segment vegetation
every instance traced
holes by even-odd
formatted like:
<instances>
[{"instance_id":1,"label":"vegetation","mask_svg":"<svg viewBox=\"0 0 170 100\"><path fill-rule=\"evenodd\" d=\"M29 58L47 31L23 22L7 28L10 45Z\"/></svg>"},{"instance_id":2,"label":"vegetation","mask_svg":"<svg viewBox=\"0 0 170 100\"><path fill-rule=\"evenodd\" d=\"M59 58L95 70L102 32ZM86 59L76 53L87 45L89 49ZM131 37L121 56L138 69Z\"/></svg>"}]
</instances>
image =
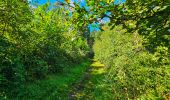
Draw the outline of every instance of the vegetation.
<instances>
[{"instance_id":1,"label":"vegetation","mask_svg":"<svg viewBox=\"0 0 170 100\"><path fill-rule=\"evenodd\" d=\"M90 64L89 60L87 60L82 63L78 65L72 66L69 67L71 68L65 68L63 72L63 73L48 76L46 79L42 80L37 80L34 82L30 84L26 84L26 86L24 90L22 90L22 92L16 96L18 98L9 98L15 100L13 99L19 100L17 99L22 99L24 100L30 98L28 99L35 100L43 99L50 100L56 99L58 100L62 99L67 100L69 98L68 96L70 92L72 89L72 85L79 81L82 77L85 71Z\"/></svg>"},{"instance_id":2,"label":"vegetation","mask_svg":"<svg viewBox=\"0 0 170 100\"><path fill-rule=\"evenodd\" d=\"M0 0L0 99L4 100L13 99L26 99L26 97L37 100L38 99L72 99L68 96L72 93L79 95L74 98L81 99L111 100L118 99L131 99L135 100L140 99L145 100L149 99L153 100L162 99L170 100L170 17L170 0L84 0L74 0L73 2L69 0L56 0L56 2L53 6L50 2L42 5L30 3L26 0ZM85 80L83 84L85 86L78 91L74 87L79 86L78 83L81 78ZM94 24L96 30L100 30L99 32L95 31L92 32L88 31L92 28L91 24ZM96 60L90 65L88 59L94 57ZM87 73L90 78L83 78L83 73ZM84 70L87 68L92 71ZM70 86L75 83L75 86ZM82 92L84 94L79 96Z\"/></svg>"},{"instance_id":3,"label":"vegetation","mask_svg":"<svg viewBox=\"0 0 170 100\"><path fill-rule=\"evenodd\" d=\"M36 8L30 8L28 3L21 0L3 0L0 4L2 13L0 18L1 22L0 27L0 68L0 95L3 99L8 98L15 96L14 94L18 94L22 92L23 89L25 89L25 84L33 81L46 78L48 75L56 73L63 73L63 69L66 68L70 69L71 66L78 64L82 62L87 53L88 47L85 38L78 36L78 31L69 21L70 17L66 15L67 10L62 7L50 10L50 5L48 4L43 5Z\"/></svg>"},{"instance_id":4,"label":"vegetation","mask_svg":"<svg viewBox=\"0 0 170 100\"><path fill-rule=\"evenodd\" d=\"M103 78L104 78L104 74L106 71L106 67L98 61L94 59L93 58L92 63L84 75L85 76L81 78L83 79L77 84L76 84L75 88L72 89L73 93L74 92L71 97L73 97L70 99L81 99L79 100L83 99L90 100L96 99L94 100L106 99L108 99L103 97L101 98L100 99L101 96L100 96L102 92L97 88L102 84L100 84ZM105 95L101 95L103 96Z\"/></svg>"},{"instance_id":5,"label":"vegetation","mask_svg":"<svg viewBox=\"0 0 170 100\"><path fill-rule=\"evenodd\" d=\"M169 72L170 72L169 68L170 66L165 64L161 64L157 60L157 56L158 55L149 53L143 46L142 43L142 39L141 37L136 35L138 33L133 33L133 35L127 32L127 30L123 29L122 30L122 26L117 26L112 30L110 30L109 31L107 27L103 27L107 29L106 31L97 34L100 34L96 39L94 46L95 58L98 59L107 66L107 73L105 74L105 78L103 78L103 81L99 84L102 84L101 89L103 93L96 97L102 98L113 99L117 98L118 99L143 99L141 100L149 99L153 100L158 99L163 99L169 92L170 85ZM114 46L109 46L112 45Z\"/></svg>"}]
</instances>

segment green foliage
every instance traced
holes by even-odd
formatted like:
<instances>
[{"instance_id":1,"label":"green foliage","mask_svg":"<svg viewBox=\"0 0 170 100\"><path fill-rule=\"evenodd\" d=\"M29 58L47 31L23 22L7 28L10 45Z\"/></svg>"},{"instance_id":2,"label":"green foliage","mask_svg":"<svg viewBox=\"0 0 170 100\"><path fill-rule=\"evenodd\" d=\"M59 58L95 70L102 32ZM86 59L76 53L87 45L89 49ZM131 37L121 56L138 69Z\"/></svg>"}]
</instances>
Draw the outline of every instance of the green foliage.
<instances>
[{"instance_id":1,"label":"green foliage","mask_svg":"<svg viewBox=\"0 0 170 100\"><path fill-rule=\"evenodd\" d=\"M144 41L143 43L146 49L152 53L156 52L157 47L161 46L170 48L169 45L170 38L168 34L170 34L169 28L170 29L169 23L170 25L170 5L169 7L170 1L168 0L152 0L148 1L144 0L138 1L140 0L126 0L126 2L118 4L116 4L111 0L86 0L86 5L88 8L88 10L75 4L76 5L75 10L73 13L73 20L79 27L84 28L88 23L99 22L99 18L103 18L106 17L110 18L110 20L109 25L110 25L112 29L117 25L123 25L124 28L128 31L132 33L136 31L138 31L138 33L144 37ZM115 0L115 1L120 2L123 0ZM106 12L108 12L111 14L106 14ZM82 24L84 25L79 25Z\"/></svg>"},{"instance_id":2,"label":"green foliage","mask_svg":"<svg viewBox=\"0 0 170 100\"><path fill-rule=\"evenodd\" d=\"M14 97L18 94L22 93L25 88L25 84L32 81L39 80L45 78L50 74L58 73L62 73L64 69L70 67L70 65L78 64L83 60L86 55L88 48L85 38L78 36L78 29L69 21L70 17L65 14L69 11L63 7L59 8L55 8L50 10L50 4L48 3L44 5L34 8L30 7L27 1L21 0L1 0L0 3L1 8L0 9L1 12L0 17L1 22L0 25L0 99L7 99L10 97Z\"/></svg>"},{"instance_id":3,"label":"green foliage","mask_svg":"<svg viewBox=\"0 0 170 100\"><path fill-rule=\"evenodd\" d=\"M170 43L169 37L170 29L169 25L170 21L170 0L152 0L148 1L144 0L126 0L126 2L118 4L114 4L112 0L86 0L86 6L88 6L88 10L83 7L77 6L76 5L75 10L73 13L73 21L76 22L79 27L83 28L81 23L83 18L85 24L88 23L99 22L102 18L106 17L110 18L109 27L105 28L113 29L113 31L108 31L99 33L100 34L98 38L95 43L94 48L95 57L105 64L108 68L108 74L105 82L107 87L103 87L103 94L100 99L106 97L109 99L138 99L156 99L165 98L165 95L168 95L170 91L168 84L169 84L169 77L170 53L169 49ZM123 28L120 28L119 25L122 25ZM110 12L109 16L106 12Z\"/></svg>"},{"instance_id":4,"label":"green foliage","mask_svg":"<svg viewBox=\"0 0 170 100\"><path fill-rule=\"evenodd\" d=\"M107 72L104 79L101 83L103 86L98 90L102 91L103 95L100 95L99 98L116 99L114 98L121 99L161 99L165 98L165 95L169 93L170 82L169 80L170 74L169 65L169 61L167 57L167 48L163 47L165 48L160 47L155 54L152 54L145 50L142 44L142 39L136 32L132 35L128 33L127 32L127 31L120 26L116 26L113 30L106 30L103 32L99 33L99 36L95 39L94 50L95 54L95 58L98 59L105 64L108 68L107 67ZM161 55L162 52L162 57L157 55Z\"/></svg>"},{"instance_id":5,"label":"green foliage","mask_svg":"<svg viewBox=\"0 0 170 100\"><path fill-rule=\"evenodd\" d=\"M6 99L19 95L22 97L24 93L35 97L40 91L35 92L36 86L28 87L31 94L25 93L25 89L27 89L27 84L45 78L51 74L62 73L67 69L71 70L72 66L75 64L79 64L86 56L89 51L91 56L93 55L91 48L93 44L93 38L88 32L88 24L96 22L105 17L109 17L110 19L109 25L112 27L105 27L105 32L100 32L93 35L96 37L94 47L95 57L107 66L107 72L101 87L97 90L104 93L98 98L119 99L161 99L170 93L170 86L169 75L170 71L169 67L170 63L170 54L169 50L170 46L169 38L170 28L170 11L169 0L152 0L148 1L144 0L126 0L126 2L122 4L114 4L112 0L86 0L88 8L82 7L77 3L74 2L74 6L70 5L70 0L66 0L66 2L51 8L50 2L40 6L30 5L27 0L0 0L0 77L0 99ZM70 7L72 10L72 16L68 15L70 12ZM57 90L54 96L59 95ZM105 14L108 12L112 13L109 15ZM111 28L114 30L106 30ZM61 81L62 78L57 80ZM69 81L64 78L63 81L65 80ZM50 83L55 84L56 82ZM52 87L48 92L51 91Z\"/></svg>"},{"instance_id":6,"label":"green foliage","mask_svg":"<svg viewBox=\"0 0 170 100\"><path fill-rule=\"evenodd\" d=\"M54 99L68 99L68 96L71 90L72 90L72 86L74 83L75 82L80 80L86 69L90 64L89 60L85 60L78 65L70 66L69 68L67 67L66 66L63 72L63 73L47 76L49 77L43 80L39 80L32 82L34 83L28 84L26 85L25 89L21 92L14 98L9 98L14 100L23 99L28 99L28 98L32 100L43 99L49 100Z\"/></svg>"}]
</instances>

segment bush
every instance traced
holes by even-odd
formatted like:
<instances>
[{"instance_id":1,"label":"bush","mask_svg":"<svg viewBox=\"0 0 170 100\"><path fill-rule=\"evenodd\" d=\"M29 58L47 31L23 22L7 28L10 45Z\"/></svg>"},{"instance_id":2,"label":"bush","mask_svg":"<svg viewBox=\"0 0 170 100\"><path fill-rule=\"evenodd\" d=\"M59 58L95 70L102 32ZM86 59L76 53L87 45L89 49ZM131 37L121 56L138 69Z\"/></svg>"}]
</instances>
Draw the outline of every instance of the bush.
<instances>
[{"instance_id":1,"label":"bush","mask_svg":"<svg viewBox=\"0 0 170 100\"><path fill-rule=\"evenodd\" d=\"M95 54L95 59L99 59L102 62L108 67L107 70L108 71L105 76L105 78L102 83L104 85L102 89L104 89L103 92L105 94L100 96L102 97L106 97L110 99L116 99L114 98L121 99L161 99L165 97L165 95L169 93L170 82L169 79L170 75L169 64L160 64L160 61L159 61L155 59L155 55L150 53L143 48L142 43L142 38L136 33L131 34L127 33L125 29L124 30L121 26L117 26L112 30L106 30L103 32L98 33L99 35L100 36L96 36L95 43L93 47ZM165 58L166 56L161 55Z\"/></svg>"},{"instance_id":2,"label":"bush","mask_svg":"<svg viewBox=\"0 0 170 100\"><path fill-rule=\"evenodd\" d=\"M1 7L3 8L2 13L0 19L3 23L0 23L0 96L3 99L7 98L10 96L14 96L18 94L22 94L26 82L31 82L36 80L45 78L47 75L62 72L64 68L66 68L71 65L81 62L81 60L85 56L88 49L85 39L77 35L79 31L72 24L69 16L65 15L68 11L63 8L58 8L50 9L51 5L48 3L43 5L36 8L33 8L29 6L28 2L21 0L2 0L1 3ZM76 37L75 41L71 40ZM74 30L70 30L71 27ZM65 19L62 18L65 17Z\"/></svg>"}]
</instances>

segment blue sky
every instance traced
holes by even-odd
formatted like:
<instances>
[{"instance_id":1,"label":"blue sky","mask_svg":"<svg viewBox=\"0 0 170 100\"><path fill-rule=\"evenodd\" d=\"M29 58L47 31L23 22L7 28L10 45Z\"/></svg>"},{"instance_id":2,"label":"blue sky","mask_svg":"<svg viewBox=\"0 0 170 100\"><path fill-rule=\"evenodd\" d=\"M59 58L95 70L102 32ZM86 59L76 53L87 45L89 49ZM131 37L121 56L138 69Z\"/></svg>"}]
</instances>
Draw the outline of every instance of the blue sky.
<instances>
[{"instance_id":1,"label":"blue sky","mask_svg":"<svg viewBox=\"0 0 170 100\"><path fill-rule=\"evenodd\" d=\"M99 29L99 25L100 23L104 23L109 21L111 20L107 17L104 17L103 20L98 23L94 23L90 24L89 25L88 27L90 28L90 32L97 31L101 30ZM55 3L57 1L65 1L63 0L27 0L30 2L36 2L41 5L42 4L44 4L49 1L52 3ZM80 7L84 7L87 11L89 9L86 5L86 4L85 0L71 0L71 2L76 2L80 1ZM117 5L118 4L124 3L126 0L115 0L114 3L115 4ZM107 12L105 13L108 15L111 13Z\"/></svg>"},{"instance_id":2,"label":"blue sky","mask_svg":"<svg viewBox=\"0 0 170 100\"><path fill-rule=\"evenodd\" d=\"M47 0L27 0L30 2L38 2L38 4L44 4L49 1ZM48 0L52 3L55 3L57 1L55 0Z\"/></svg>"}]
</instances>

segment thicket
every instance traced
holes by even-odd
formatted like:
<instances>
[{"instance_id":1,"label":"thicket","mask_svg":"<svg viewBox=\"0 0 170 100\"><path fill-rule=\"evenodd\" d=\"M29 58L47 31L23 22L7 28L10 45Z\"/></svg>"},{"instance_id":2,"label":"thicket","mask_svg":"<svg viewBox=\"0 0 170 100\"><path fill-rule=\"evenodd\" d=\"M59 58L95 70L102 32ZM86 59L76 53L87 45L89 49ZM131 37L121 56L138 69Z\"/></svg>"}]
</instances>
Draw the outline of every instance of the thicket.
<instances>
[{"instance_id":1,"label":"thicket","mask_svg":"<svg viewBox=\"0 0 170 100\"><path fill-rule=\"evenodd\" d=\"M86 5L83 7L76 6L76 12L72 13L78 16L73 17L79 27L84 26L88 23L100 23L100 27L103 25L102 20L104 18L108 18L109 20L107 29L100 29L105 31L104 32L96 33L98 38L95 39L94 49L95 57L105 64L108 68L108 72L106 75L105 82L100 84L102 88L100 96L103 100L104 98L113 99L160 99L164 98L169 97L170 92L169 81L170 69L169 71L170 63L170 5L170 1L168 0L112 0L86 0Z\"/></svg>"},{"instance_id":2,"label":"thicket","mask_svg":"<svg viewBox=\"0 0 170 100\"><path fill-rule=\"evenodd\" d=\"M70 0L65 0L61 2L58 0L54 6L52 6L48 3L42 6L30 5L27 0L0 0L0 76L0 98L5 99L16 94L22 93L24 89L24 84L36 80L45 78L47 75L61 72L72 64L79 63L85 57L93 43L93 38L91 38L87 28L89 24L98 23L102 26L102 19L106 17L110 19L109 26L104 26L104 29L97 27L104 31L95 34L95 42L93 47L96 59L98 59L108 67L105 77L98 89L101 89L101 95L98 95L100 99L154 99L165 99L170 92L170 49L170 0L127 0L124 2L121 0L84 0L87 2L74 2L71 4ZM93 52L90 52L91 56L93 56ZM86 44L85 36L88 41ZM89 42L89 48L87 45Z\"/></svg>"},{"instance_id":3,"label":"thicket","mask_svg":"<svg viewBox=\"0 0 170 100\"><path fill-rule=\"evenodd\" d=\"M56 7L52 8L52 6L48 3L41 6L37 6L29 5L27 1L21 0L0 0L0 60L0 99L6 99L10 96L14 96L24 91L24 85L29 82L45 78L46 76L50 74L62 72L65 67L66 69L70 65L77 64L81 62L87 54L88 48L85 38L80 36L78 31L76 27L71 23L71 19L68 15L69 10L61 6Z\"/></svg>"},{"instance_id":4,"label":"thicket","mask_svg":"<svg viewBox=\"0 0 170 100\"><path fill-rule=\"evenodd\" d=\"M103 80L100 84L96 89L101 92L100 95L96 95L97 98L101 99L135 99L133 100L140 99L144 100L149 99L155 100L158 99L165 99L170 92L170 68L168 55L169 55L168 49L166 46L158 47L157 46L157 51L153 53L149 52L144 45L144 38L136 32L132 33L130 33L120 25L119 26L115 26L115 27L112 31L107 25L102 28L106 31L96 33L94 47L93 45L93 49L95 53L95 59L98 59L107 66L107 70L105 76Z\"/></svg>"}]
</instances>

